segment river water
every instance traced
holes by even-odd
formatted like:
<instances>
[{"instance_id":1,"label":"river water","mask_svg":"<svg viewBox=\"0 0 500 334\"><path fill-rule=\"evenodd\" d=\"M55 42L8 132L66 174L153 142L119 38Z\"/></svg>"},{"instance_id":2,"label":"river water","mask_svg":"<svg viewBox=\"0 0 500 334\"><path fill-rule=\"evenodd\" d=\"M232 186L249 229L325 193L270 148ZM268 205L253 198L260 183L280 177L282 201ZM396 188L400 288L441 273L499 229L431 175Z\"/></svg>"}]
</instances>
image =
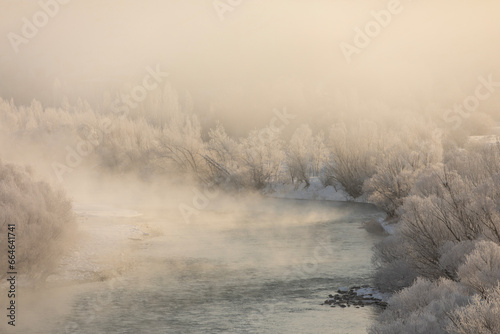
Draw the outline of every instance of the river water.
<instances>
[{"instance_id":1,"label":"river water","mask_svg":"<svg viewBox=\"0 0 500 334\"><path fill-rule=\"evenodd\" d=\"M365 221L384 215L371 205L355 203L267 199L256 207L252 205L237 208L237 215L228 205L208 210L194 222L173 228L163 221L161 211L133 219L148 222L148 226L167 224L163 232L128 241L129 252L124 255L132 264L130 269L103 279L80 285L78 292L73 291L62 315L52 322L51 333L323 333L364 333L379 311L375 306L343 309L320 305L330 293L343 286L370 284L373 268L371 263L372 245L382 237L369 233L361 227ZM102 221L91 219L86 224L102 224Z\"/></svg>"}]
</instances>

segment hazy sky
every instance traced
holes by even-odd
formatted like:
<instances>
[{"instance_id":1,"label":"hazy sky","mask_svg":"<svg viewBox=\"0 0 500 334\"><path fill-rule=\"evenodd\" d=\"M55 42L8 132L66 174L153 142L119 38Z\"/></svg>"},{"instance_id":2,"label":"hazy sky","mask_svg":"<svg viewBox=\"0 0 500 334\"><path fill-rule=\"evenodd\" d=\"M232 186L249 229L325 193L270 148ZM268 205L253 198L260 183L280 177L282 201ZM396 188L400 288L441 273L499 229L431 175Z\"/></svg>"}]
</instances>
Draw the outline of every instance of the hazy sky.
<instances>
[{"instance_id":1,"label":"hazy sky","mask_svg":"<svg viewBox=\"0 0 500 334\"><path fill-rule=\"evenodd\" d=\"M33 23L33 16L42 10L38 1L0 0L0 96L25 102L37 97L49 105L55 93L92 100L92 94L122 88L122 82L141 82L146 67L160 65L163 70L169 72L172 86L181 92L189 91L194 98L196 110L204 113L211 112L235 123L258 118L263 122L272 115L272 108L286 107L299 115L347 112L376 101L390 109L405 107L419 109L435 103L445 107L459 101L472 92L480 75L497 74L499 79L500 3L496 1L411 1L243 0L224 13L221 20L212 0L73 0L59 6L56 14L25 44L20 44L16 54L7 35L12 33L22 36L23 18ZM355 46L356 28L364 29L375 20L372 11L388 10L391 5L399 9L365 47L348 62L340 47L342 42ZM62 86L54 91L54 83L57 78Z\"/></svg>"}]
</instances>

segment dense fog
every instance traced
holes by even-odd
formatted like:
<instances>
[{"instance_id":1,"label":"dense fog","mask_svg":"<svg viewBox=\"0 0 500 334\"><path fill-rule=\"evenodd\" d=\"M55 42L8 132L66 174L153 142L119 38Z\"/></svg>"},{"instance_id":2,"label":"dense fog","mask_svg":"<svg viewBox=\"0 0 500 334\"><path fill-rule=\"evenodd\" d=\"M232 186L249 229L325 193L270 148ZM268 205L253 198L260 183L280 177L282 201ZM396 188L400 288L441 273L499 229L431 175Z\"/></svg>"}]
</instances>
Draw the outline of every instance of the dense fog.
<instances>
[{"instance_id":1,"label":"dense fog","mask_svg":"<svg viewBox=\"0 0 500 334\"><path fill-rule=\"evenodd\" d=\"M89 205L119 206L124 217L135 210L152 220L161 216L164 222L139 225L152 238L176 233L193 236L189 243L171 248L172 253L192 250L208 237L195 228L202 226L204 233L229 229L245 221L257 235L263 225L281 229L337 220L348 215L344 210L329 211L312 205L304 210L290 210L278 203L272 210L264 205L267 197L353 201L374 204L386 217L369 223L389 233L373 250L373 287L391 294L388 307L368 330L372 333L494 333L500 331L500 143L500 72L498 35L500 3L493 1L417 1L277 0L273 1L115 0L52 0L30 1L0 0L0 79L0 225L3 234L14 223L23 243L17 254L18 268L31 289L55 282L74 259L75 245L85 245L96 221L87 222ZM117 261L118 247L101 256L109 268L87 281L104 281L118 277L132 264L133 253L122 253ZM276 254L260 261L275 266L307 249L298 245L296 254ZM7 244L2 241L1 265L8 262ZM227 244L228 252L241 252L237 245ZM0 278L8 277L1 269Z\"/></svg>"},{"instance_id":2,"label":"dense fog","mask_svg":"<svg viewBox=\"0 0 500 334\"><path fill-rule=\"evenodd\" d=\"M145 68L160 65L162 71L169 74L168 81L181 96L190 95L192 108L209 127L219 118L232 134L243 134L254 127L262 127L269 122L272 109L286 107L299 117L299 122L307 122L319 126L340 116L395 115L405 108L420 113L430 113L441 119L443 112L473 92L479 76L494 74L498 69L498 45L493 41L497 26L496 14L499 5L493 1L471 2L438 1L400 2L397 13L388 17L389 26L381 28L379 34L350 56L350 64L341 48L341 43L347 43L355 47L356 27L363 29L375 18L371 12L387 10L390 2L378 1L264 1L240 2L232 11L219 9L210 1L90 1L80 2L73 1L61 5L57 14L26 43L13 42L3 37L0 46L1 96L28 105L34 97L46 106L59 106L65 96L71 102L80 98L95 106L105 104L107 96L113 98L119 92L128 93L132 87L140 83L146 74ZM23 16L30 21L40 8L37 2L2 0L2 35L13 33L22 37ZM481 103L480 112L495 113L496 96Z\"/></svg>"}]
</instances>

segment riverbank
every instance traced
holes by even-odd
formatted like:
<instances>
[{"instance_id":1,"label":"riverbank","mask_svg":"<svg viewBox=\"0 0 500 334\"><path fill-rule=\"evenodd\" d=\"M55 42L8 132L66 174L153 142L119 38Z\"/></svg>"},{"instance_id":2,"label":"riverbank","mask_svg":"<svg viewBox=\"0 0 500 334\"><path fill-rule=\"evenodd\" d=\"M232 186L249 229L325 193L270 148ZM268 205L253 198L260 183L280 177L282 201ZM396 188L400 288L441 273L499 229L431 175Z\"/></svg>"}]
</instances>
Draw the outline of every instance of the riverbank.
<instances>
[{"instance_id":1,"label":"riverbank","mask_svg":"<svg viewBox=\"0 0 500 334\"><path fill-rule=\"evenodd\" d=\"M340 184L336 187L330 186L325 187L317 176L310 179L310 186L306 187L305 183L299 184L276 184L269 186L263 191L263 195L267 197L283 199L311 200L320 201L353 202L370 204L364 195L354 199L349 196L343 189ZM373 221L367 221L365 227L369 233L381 233L394 234L396 226L395 222L389 221L385 218L381 218Z\"/></svg>"}]
</instances>

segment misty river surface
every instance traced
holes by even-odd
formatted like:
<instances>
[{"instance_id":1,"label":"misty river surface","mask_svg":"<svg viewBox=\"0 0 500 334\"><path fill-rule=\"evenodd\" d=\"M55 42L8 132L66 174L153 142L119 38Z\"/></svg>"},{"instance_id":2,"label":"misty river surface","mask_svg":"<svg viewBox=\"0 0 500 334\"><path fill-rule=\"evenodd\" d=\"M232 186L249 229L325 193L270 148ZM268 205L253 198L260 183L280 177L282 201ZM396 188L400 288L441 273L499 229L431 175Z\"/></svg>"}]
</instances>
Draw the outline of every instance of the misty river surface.
<instances>
[{"instance_id":1,"label":"misty river surface","mask_svg":"<svg viewBox=\"0 0 500 334\"><path fill-rule=\"evenodd\" d=\"M360 203L267 199L257 208L248 208L234 217L228 208L212 210L206 219L144 240L132 241L135 269L109 281L92 283L73 299L68 314L58 321L56 333L324 333L364 333L379 311L376 307L352 308L343 309L320 305L330 293L343 286L369 284L374 269L371 263L372 245L382 237L369 233L361 227L364 221L384 216L374 206ZM150 220L151 224L161 222L161 212L140 218Z\"/></svg>"}]
</instances>

